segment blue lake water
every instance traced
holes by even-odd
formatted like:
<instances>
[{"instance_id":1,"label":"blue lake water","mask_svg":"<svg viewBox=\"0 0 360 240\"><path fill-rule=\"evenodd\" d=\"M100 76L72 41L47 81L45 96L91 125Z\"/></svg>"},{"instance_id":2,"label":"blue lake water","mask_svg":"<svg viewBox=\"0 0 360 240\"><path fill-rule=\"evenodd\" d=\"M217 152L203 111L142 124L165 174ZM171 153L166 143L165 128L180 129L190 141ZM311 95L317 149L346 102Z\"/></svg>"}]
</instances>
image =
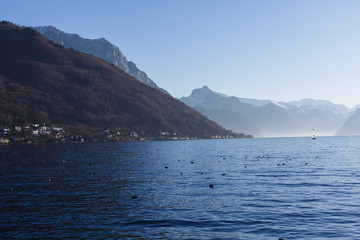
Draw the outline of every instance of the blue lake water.
<instances>
[{"instance_id":1,"label":"blue lake water","mask_svg":"<svg viewBox=\"0 0 360 240\"><path fill-rule=\"evenodd\" d=\"M9 146L0 146L0 238L27 239L71 238L78 239L264 239L360 239L360 137L318 137L316 141L309 138L283 138L179 141L109 143Z\"/></svg>"}]
</instances>

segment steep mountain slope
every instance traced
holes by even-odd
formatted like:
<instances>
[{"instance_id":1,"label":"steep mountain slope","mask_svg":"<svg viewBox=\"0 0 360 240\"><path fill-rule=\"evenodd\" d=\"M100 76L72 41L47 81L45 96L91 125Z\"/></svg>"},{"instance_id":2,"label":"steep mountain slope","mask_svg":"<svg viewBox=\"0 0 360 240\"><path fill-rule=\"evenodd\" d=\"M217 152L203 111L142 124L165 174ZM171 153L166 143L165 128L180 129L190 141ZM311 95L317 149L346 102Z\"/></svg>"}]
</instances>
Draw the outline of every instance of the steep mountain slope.
<instances>
[{"instance_id":1,"label":"steep mountain slope","mask_svg":"<svg viewBox=\"0 0 360 240\"><path fill-rule=\"evenodd\" d=\"M314 100L309 99L296 102L284 103L279 103L269 100L264 100L248 99L233 97L229 97L224 94L213 92L206 86L200 89L194 89L191 95L180 99L186 104L195 108L203 114L216 121L226 128L237 130L241 129L242 132L252 132L254 136L276 137L283 136L305 136L311 133L311 129L314 127L319 135L333 135L346 119L347 108L342 105L336 105L326 101Z\"/></svg>"},{"instance_id":2,"label":"steep mountain slope","mask_svg":"<svg viewBox=\"0 0 360 240\"><path fill-rule=\"evenodd\" d=\"M236 132L251 133L251 135L257 136L261 136L261 133L257 127L247 119L244 117L239 113L226 109L206 109L199 107L193 107L197 110L216 122L229 129L231 129Z\"/></svg>"},{"instance_id":3,"label":"steep mountain slope","mask_svg":"<svg viewBox=\"0 0 360 240\"><path fill-rule=\"evenodd\" d=\"M142 83L118 68L94 56L79 52L73 49L67 49L51 41L31 28L24 28L18 27L8 22L0 22L0 96L0 124L10 126L14 124L35 123L51 123L70 126L81 133L90 135L95 131L104 128L131 129L142 135L156 134L160 131L176 132L178 136L183 136L207 138L217 135L226 135L230 133L198 112L172 97Z\"/></svg>"},{"instance_id":4,"label":"steep mountain slope","mask_svg":"<svg viewBox=\"0 0 360 240\"><path fill-rule=\"evenodd\" d=\"M67 48L73 48L79 51L93 55L98 57L108 62L113 64L126 72L134 77L138 80L152 87L159 89L164 92L168 94L168 92L163 89L158 87L147 75L146 73L140 70L136 66L134 62L128 61L122 53L119 48L112 44L110 42L103 38L91 40L92 39L86 39L81 37L77 34L70 34L59 30L52 26L43 26L41 27L34 27L35 31L36 30L51 40Z\"/></svg>"},{"instance_id":5,"label":"steep mountain slope","mask_svg":"<svg viewBox=\"0 0 360 240\"><path fill-rule=\"evenodd\" d=\"M360 108L358 108L352 116L346 120L346 121L341 128L337 131L336 135L339 136L360 136Z\"/></svg>"}]
</instances>

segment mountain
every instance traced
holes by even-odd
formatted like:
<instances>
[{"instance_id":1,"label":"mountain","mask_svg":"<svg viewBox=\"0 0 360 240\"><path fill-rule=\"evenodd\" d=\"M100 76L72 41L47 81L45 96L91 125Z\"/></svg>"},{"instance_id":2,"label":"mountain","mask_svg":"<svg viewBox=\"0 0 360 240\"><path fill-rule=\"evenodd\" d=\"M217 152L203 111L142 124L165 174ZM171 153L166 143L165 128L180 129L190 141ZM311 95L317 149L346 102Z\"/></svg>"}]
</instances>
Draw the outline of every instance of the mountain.
<instances>
[{"instance_id":1,"label":"mountain","mask_svg":"<svg viewBox=\"0 0 360 240\"><path fill-rule=\"evenodd\" d=\"M358 108L353 115L349 117L339 130L337 131L336 135L339 136L360 136L360 108Z\"/></svg>"},{"instance_id":2,"label":"mountain","mask_svg":"<svg viewBox=\"0 0 360 240\"><path fill-rule=\"evenodd\" d=\"M225 126L229 129L231 129L236 132L240 132L251 133L251 135L257 136L261 136L261 133L257 127L247 119L240 114L236 112L228 110L229 109L206 109L199 107L194 107L195 109L208 117L223 126Z\"/></svg>"},{"instance_id":3,"label":"mountain","mask_svg":"<svg viewBox=\"0 0 360 240\"><path fill-rule=\"evenodd\" d=\"M349 109L344 105L340 104L335 104L329 101L325 100L317 100L309 98L308 98L297 101L291 101L287 103L287 104L306 109L310 110L308 109L320 108L325 111L332 111L337 112L341 114L346 115L349 113Z\"/></svg>"},{"instance_id":4,"label":"mountain","mask_svg":"<svg viewBox=\"0 0 360 240\"><path fill-rule=\"evenodd\" d=\"M34 29L41 33L49 39L67 48L72 48L82 52L90 54L98 57L108 62L113 64L126 72L140 81L150 86L158 89L165 93L169 94L165 89L160 88L148 77L146 73L138 69L136 65L132 62L127 60L118 47L110 43L110 42L103 38L91 40L92 39L86 39L81 37L77 34L71 34L63 32L52 26L43 26L39 27L34 27Z\"/></svg>"},{"instance_id":5,"label":"mountain","mask_svg":"<svg viewBox=\"0 0 360 240\"><path fill-rule=\"evenodd\" d=\"M337 105L327 101L309 99L305 99L300 101L287 103L268 100L263 100L240 98L230 96L215 92L205 86L199 89L194 89L189 97L180 98L184 103L196 109L213 120L225 127L235 131L250 132L255 136L260 137L305 136L311 134L311 131L314 127L319 135L333 135L345 121L349 110L343 105Z\"/></svg>"},{"instance_id":6,"label":"mountain","mask_svg":"<svg viewBox=\"0 0 360 240\"><path fill-rule=\"evenodd\" d=\"M235 97L229 97L223 94L214 92L205 86L200 89L194 89L189 97L180 98L180 100L189 106L193 107L202 113L223 126L232 130L241 132L250 133L255 136L260 137L273 135L282 136L286 134L284 126L287 126L291 120L283 107L271 102L264 105L256 106L246 103L241 102L239 98Z\"/></svg>"},{"instance_id":7,"label":"mountain","mask_svg":"<svg viewBox=\"0 0 360 240\"><path fill-rule=\"evenodd\" d=\"M10 126L15 124L36 123L51 123L70 128L86 136L92 136L101 129L108 128L122 130L132 130L143 136L148 136L162 131L175 133L179 136L209 138L216 135L224 136L232 133L171 96L138 81L119 68L97 57L58 45L31 28L24 28L16 26L8 22L0 22L0 96L0 125Z\"/></svg>"}]
</instances>

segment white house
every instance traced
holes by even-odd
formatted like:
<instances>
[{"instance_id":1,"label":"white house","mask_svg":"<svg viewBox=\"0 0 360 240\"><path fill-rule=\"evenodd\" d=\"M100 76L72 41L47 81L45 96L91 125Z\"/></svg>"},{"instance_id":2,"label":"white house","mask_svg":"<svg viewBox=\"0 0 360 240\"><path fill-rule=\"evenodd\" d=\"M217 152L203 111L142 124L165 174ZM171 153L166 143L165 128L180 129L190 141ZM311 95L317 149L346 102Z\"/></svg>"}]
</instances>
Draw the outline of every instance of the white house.
<instances>
[{"instance_id":1,"label":"white house","mask_svg":"<svg viewBox=\"0 0 360 240\"><path fill-rule=\"evenodd\" d=\"M52 133L50 127L46 126L40 126L38 130L40 135L50 135Z\"/></svg>"},{"instance_id":2,"label":"white house","mask_svg":"<svg viewBox=\"0 0 360 240\"><path fill-rule=\"evenodd\" d=\"M34 129L32 134L35 135L39 135L39 129L35 129L35 131Z\"/></svg>"}]
</instances>

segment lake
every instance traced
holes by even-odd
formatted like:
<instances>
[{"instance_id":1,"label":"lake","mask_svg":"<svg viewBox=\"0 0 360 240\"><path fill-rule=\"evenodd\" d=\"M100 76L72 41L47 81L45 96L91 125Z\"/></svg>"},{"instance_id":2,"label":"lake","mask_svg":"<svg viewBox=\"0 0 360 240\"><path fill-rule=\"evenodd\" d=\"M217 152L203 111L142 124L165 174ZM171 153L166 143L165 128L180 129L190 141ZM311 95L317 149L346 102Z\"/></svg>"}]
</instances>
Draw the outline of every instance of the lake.
<instances>
[{"instance_id":1,"label":"lake","mask_svg":"<svg viewBox=\"0 0 360 240\"><path fill-rule=\"evenodd\" d=\"M29 239L69 238L80 239L264 239L360 239L360 137L318 137L315 141L310 138L279 138L138 142L0 146L0 238Z\"/></svg>"}]
</instances>

